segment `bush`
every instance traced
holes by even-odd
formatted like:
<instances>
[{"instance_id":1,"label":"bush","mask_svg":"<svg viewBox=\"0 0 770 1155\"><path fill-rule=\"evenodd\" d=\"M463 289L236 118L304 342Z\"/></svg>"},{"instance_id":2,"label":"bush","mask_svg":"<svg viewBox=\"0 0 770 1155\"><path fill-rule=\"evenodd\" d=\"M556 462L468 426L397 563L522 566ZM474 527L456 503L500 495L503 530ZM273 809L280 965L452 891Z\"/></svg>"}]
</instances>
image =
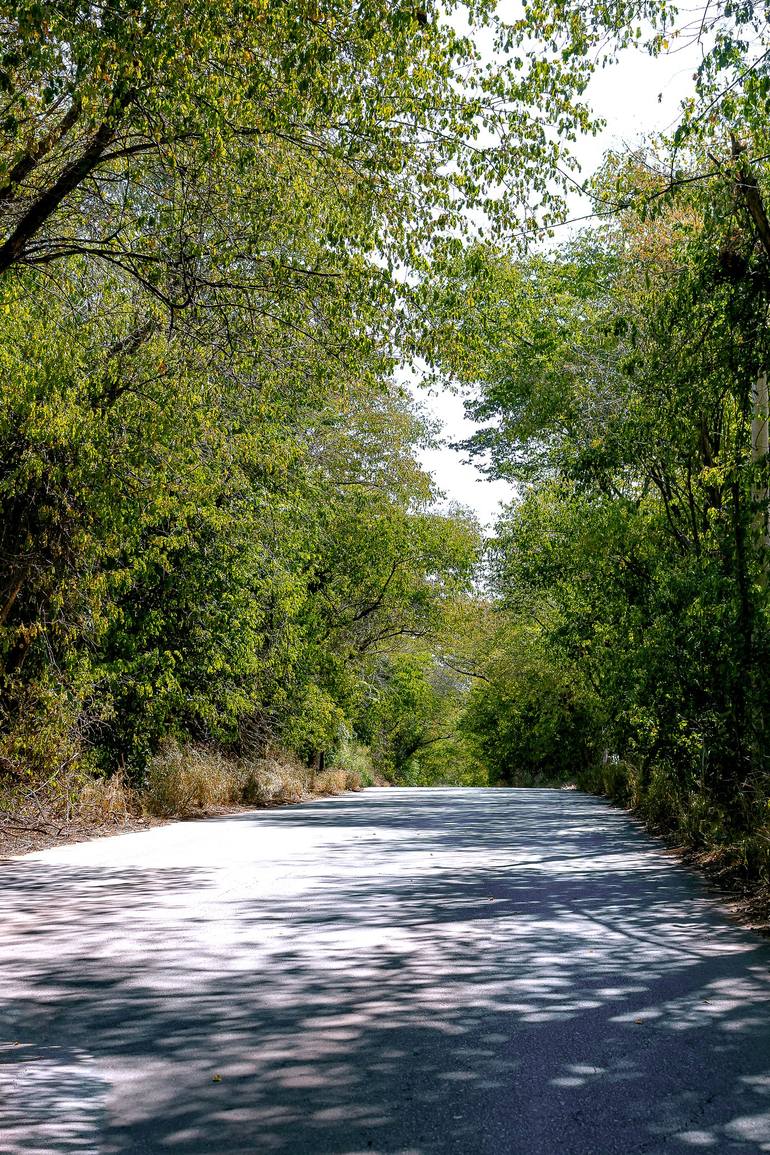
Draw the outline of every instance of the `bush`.
<instances>
[{"instance_id":1,"label":"bush","mask_svg":"<svg viewBox=\"0 0 770 1155\"><path fill-rule=\"evenodd\" d=\"M343 792L347 789L346 780L346 772L341 769L335 768L320 772L315 775L314 788L317 793L333 795L339 794Z\"/></svg>"},{"instance_id":2,"label":"bush","mask_svg":"<svg viewBox=\"0 0 770 1155\"><path fill-rule=\"evenodd\" d=\"M276 752L262 759L239 760L223 754L215 749L167 743L150 762L145 787L141 793L141 803L150 814L166 817L186 815L215 807L241 804L259 806L300 802L309 787L309 772L295 758Z\"/></svg>"},{"instance_id":3,"label":"bush","mask_svg":"<svg viewBox=\"0 0 770 1155\"><path fill-rule=\"evenodd\" d=\"M375 775L370 748L346 735L339 744L333 758L333 768L343 770L350 775L350 784L345 789L357 790L374 785Z\"/></svg>"},{"instance_id":4,"label":"bush","mask_svg":"<svg viewBox=\"0 0 770 1155\"><path fill-rule=\"evenodd\" d=\"M626 762L617 758L609 758L599 763L595 764L580 772L576 777L577 785L585 791L611 798L622 805L630 805L634 801L637 772Z\"/></svg>"},{"instance_id":5,"label":"bush","mask_svg":"<svg viewBox=\"0 0 770 1155\"><path fill-rule=\"evenodd\" d=\"M263 806L298 803L311 792L334 795L363 788L362 775L356 770L338 766L315 775L315 782L311 784L311 771L291 754L276 750L261 758L236 758L213 747L184 745L169 740L150 761L142 788L131 788L121 771L107 778L80 769L54 782L46 793L28 790L29 800L20 787L6 789L0 799L0 806L20 816L33 816L43 807L52 817L97 826L124 824L132 815L145 814L162 818L181 818L232 805Z\"/></svg>"}]
</instances>

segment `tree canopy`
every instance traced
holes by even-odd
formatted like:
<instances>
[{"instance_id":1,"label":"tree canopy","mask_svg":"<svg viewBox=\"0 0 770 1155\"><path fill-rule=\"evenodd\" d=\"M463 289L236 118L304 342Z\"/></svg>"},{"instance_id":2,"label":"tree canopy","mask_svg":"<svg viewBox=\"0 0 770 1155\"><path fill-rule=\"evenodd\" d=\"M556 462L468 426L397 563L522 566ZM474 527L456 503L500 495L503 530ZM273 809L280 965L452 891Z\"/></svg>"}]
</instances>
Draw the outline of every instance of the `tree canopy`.
<instances>
[{"instance_id":1,"label":"tree canopy","mask_svg":"<svg viewBox=\"0 0 770 1155\"><path fill-rule=\"evenodd\" d=\"M0 2L0 660L0 772L12 790L58 783L70 768L142 782L156 753L169 739L241 755L281 744L317 767L346 751L395 781L509 784L574 779L633 801L696 840L735 830L759 858L770 782L763 687L768 641L768 373L770 81L765 11L752 4L711 5L681 15L665 1L575 5L537 0L506 20L490 0L461 4L156 3ZM577 137L600 127L587 101L591 76L632 46L657 56L689 43L701 46L691 96L667 132L613 154L585 181L577 169ZM491 476L512 481L517 495L486 543L470 512L443 504L420 458L434 434L402 380L404 367L462 389L477 429L463 448ZM556 244L576 186L588 200L590 224Z\"/></svg>"}]
</instances>

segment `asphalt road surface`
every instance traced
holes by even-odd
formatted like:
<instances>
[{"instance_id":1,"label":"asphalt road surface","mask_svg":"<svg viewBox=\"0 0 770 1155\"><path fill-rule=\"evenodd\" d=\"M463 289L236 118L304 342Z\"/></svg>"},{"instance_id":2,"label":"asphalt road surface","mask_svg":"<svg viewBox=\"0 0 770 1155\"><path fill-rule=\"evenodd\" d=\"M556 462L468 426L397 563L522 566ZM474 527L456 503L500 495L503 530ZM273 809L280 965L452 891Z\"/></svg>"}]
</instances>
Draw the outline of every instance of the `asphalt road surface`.
<instances>
[{"instance_id":1,"label":"asphalt road surface","mask_svg":"<svg viewBox=\"0 0 770 1155\"><path fill-rule=\"evenodd\" d=\"M117 1153L349 1155L612 1155L770 1151L770 942L732 925L698 882L621 812L578 793L543 790L374 790L333 800L184 824L36 853L0 866L0 1039L0 1153Z\"/></svg>"}]
</instances>

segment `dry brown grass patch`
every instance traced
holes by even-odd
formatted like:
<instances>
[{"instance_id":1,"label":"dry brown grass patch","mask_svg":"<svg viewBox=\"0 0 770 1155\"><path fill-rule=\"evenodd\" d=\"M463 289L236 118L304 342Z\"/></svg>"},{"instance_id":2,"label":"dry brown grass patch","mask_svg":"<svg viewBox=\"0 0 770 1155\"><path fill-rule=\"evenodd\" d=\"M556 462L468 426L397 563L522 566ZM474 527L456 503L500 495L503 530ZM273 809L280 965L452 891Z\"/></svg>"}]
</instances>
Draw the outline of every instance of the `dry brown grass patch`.
<instances>
[{"instance_id":1,"label":"dry brown grass patch","mask_svg":"<svg viewBox=\"0 0 770 1155\"><path fill-rule=\"evenodd\" d=\"M192 746L181 747L175 743L168 743L150 760L146 785L141 795L142 804L150 814L157 816L182 816L242 801L243 773L239 765L214 750Z\"/></svg>"},{"instance_id":2,"label":"dry brown grass patch","mask_svg":"<svg viewBox=\"0 0 770 1155\"><path fill-rule=\"evenodd\" d=\"M239 805L262 806L300 802L309 789L308 771L296 760L287 755L276 752L259 759L237 759L208 748L178 745L169 743L151 760L146 787L142 793L142 803L150 814L168 817L182 816L226 806Z\"/></svg>"},{"instance_id":3,"label":"dry brown grass patch","mask_svg":"<svg viewBox=\"0 0 770 1155\"><path fill-rule=\"evenodd\" d=\"M78 822L96 825L123 825L133 816L137 814L140 808L135 792L126 784L122 773L117 773L109 778L87 779L79 789L73 811L73 818Z\"/></svg>"},{"instance_id":4,"label":"dry brown grass patch","mask_svg":"<svg viewBox=\"0 0 770 1155\"><path fill-rule=\"evenodd\" d=\"M243 803L258 805L283 804L301 801L308 789L308 771L298 762L286 756L276 754L246 763L242 794Z\"/></svg>"},{"instance_id":5,"label":"dry brown grass patch","mask_svg":"<svg viewBox=\"0 0 770 1155\"><path fill-rule=\"evenodd\" d=\"M336 795L348 791L357 791L362 789L362 778L358 772L337 767L315 774L314 790L318 793L330 795Z\"/></svg>"}]
</instances>

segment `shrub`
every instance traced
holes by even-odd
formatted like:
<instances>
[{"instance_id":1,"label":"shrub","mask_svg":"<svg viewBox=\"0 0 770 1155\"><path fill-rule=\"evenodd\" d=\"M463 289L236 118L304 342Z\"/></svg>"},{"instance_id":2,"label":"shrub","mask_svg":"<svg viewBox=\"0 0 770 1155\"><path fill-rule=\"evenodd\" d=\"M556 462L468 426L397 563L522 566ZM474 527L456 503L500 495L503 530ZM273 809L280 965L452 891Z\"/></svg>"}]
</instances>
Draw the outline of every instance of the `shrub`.
<instances>
[{"instance_id":1,"label":"shrub","mask_svg":"<svg viewBox=\"0 0 770 1155\"><path fill-rule=\"evenodd\" d=\"M175 743L167 743L150 763L145 787L141 794L142 805L150 814L167 817L180 816L220 806L239 804L259 806L300 802L309 787L309 771L289 755L279 752L270 752L265 758L237 760L214 749L192 746L181 747Z\"/></svg>"},{"instance_id":2,"label":"shrub","mask_svg":"<svg viewBox=\"0 0 770 1155\"><path fill-rule=\"evenodd\" d=\"M344 792L347 788L347 776L344 770L336 768L329 769L315 774L314 788L317 793L335 795Z\"/></svg>"},{"instance_id":3,"label":"shrub","mask_svg":"<svg viewBox=\"0 0 770 1155\"><path fill-rule=\"evenodd\" d=\"M299 802L308 788L309 771L297 761L283 755L272 754L260 759L255 759L245 764L245 772L241 793L241 800L248 805L268 805L272 803L292 803Z\"/></svg>"},{"instance_id":4,"label":"shrub","mask_svg":"<svg viewBox=\"0 0 770 1155\"><path fill-rule=\"evenodd\" d=\"M375 779L375 775L370 748L346 735L339 744L333 758L333 768L343 770L350 775L349 783L345 789L358 790L366 786L373 786Z\"/></svg>"}]
</instances>

